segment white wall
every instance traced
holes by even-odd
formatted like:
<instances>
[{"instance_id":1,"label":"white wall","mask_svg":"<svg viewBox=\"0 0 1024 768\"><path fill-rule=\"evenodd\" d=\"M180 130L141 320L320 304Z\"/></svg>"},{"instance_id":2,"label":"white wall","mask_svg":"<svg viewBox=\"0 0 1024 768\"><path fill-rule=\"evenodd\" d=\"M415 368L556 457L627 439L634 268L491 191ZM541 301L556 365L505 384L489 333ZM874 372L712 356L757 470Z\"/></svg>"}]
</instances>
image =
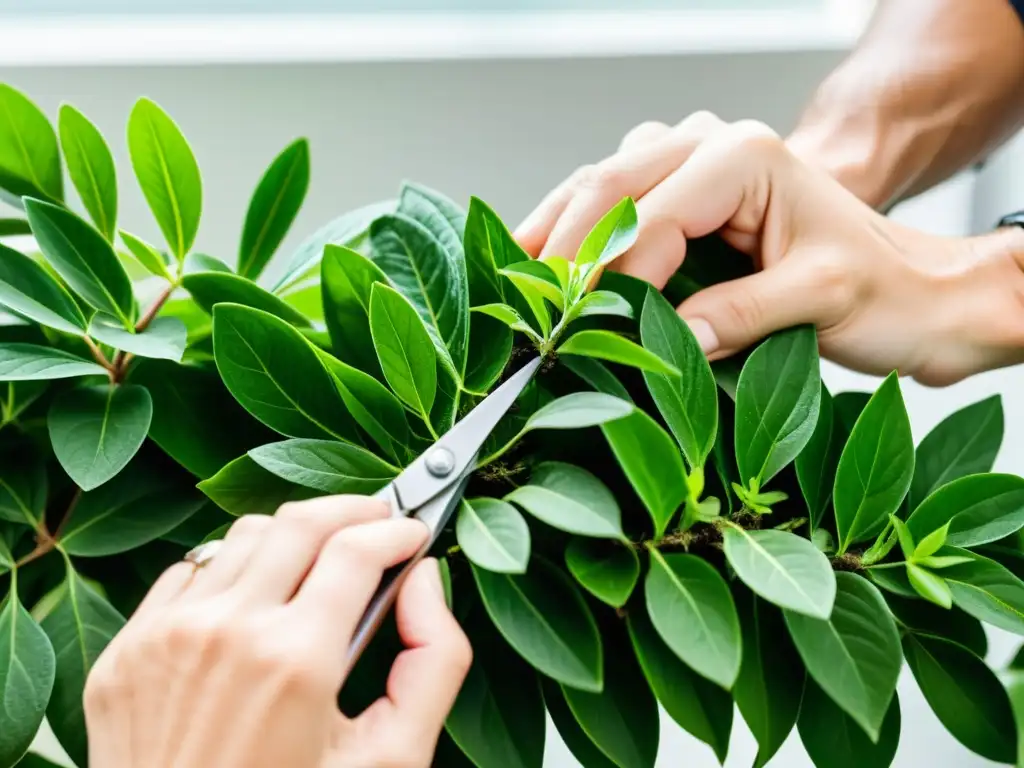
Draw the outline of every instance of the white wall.
<instances>
[{"instance_id":1,"label":"white wall","mask_svg":"<svg viewBox=\"0 0 1024 768\"><path fill-rule=\"evenodd\" d=\"M25 90L53 116L61 99L73 102L94 120L114 144L121 168L123 225L144 236L157 236L128 170L123 144L124 122L133 100L142 94L156 99L175 116L193 143L206 179L206 199L199 248L225 259L233 258L249 192L267 163L293 136L306 135L312 140L314 174L308 202L295 230L305 234L347 208L393 194L401 178L415 178L464 201L472 193L489 201L513 224L552 186L575 167L611 152L627 129L645 119L676 121L695 109L711 109L726 118L757 117L786 132L814 85L838 59L836 52L546 61L131 68L0 68L0 80ZM1017 395L1024 383L1024 369L990 373L949 389L929 390L908 383L905 388L915 433L918 438L952 410L996 391L1006 394L1007 437L999 469L1024 474L1024 402ZM977 211L972 211L973 178L961 179L897 212L898 216L928 229L957 233L970 229L973 214L982 225L1012 205L1009 166L987 168ZM936 764L949 768L970 768L989 764L958 746L940 727L908 677L901 684L905 729L896 765L903 768ZM665 721L659 767L711 768L715 763L710 751ZM751 765L755 749L750 736L738 717L729 768ZM825 377L833 391L872 386L873 382L830 366ZM794 736L771 765L800 768L810 765ZM552 731L546 764L550 768L570 768L576 765ZM993 657L1004 660L1014 644L1002 636L993 643ZM1018 207L1024 206L1024 188L1016 184Z\"/></svg>"}]
</instances>

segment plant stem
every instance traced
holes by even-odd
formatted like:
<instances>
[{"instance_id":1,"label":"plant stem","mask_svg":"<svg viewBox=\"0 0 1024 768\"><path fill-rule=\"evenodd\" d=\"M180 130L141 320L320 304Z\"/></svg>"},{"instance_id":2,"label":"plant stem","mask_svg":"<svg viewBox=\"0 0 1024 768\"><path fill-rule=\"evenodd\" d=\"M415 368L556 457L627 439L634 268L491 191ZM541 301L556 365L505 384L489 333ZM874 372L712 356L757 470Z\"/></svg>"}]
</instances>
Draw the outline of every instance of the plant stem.
<instances>
[{"instance_id":1,"label":"plant stem","mask_svg":"<svg viewBox=\"0 0 1024 768\"><path fill-rule=\"evenodd\" d=\"M504 445L498 450L477 463L475 470L479 470L496 461L509 451L525 433L527 429L522 429Z\"/></svg>"},{"instance_id":2,"label":"plant stem","mask_svg":"<svg viewBox=\"0 0 1024 768\"><path fill-rule=\"evenodd\" d=\"M178 286L178 280L169 284L154 301L138 321L135 327L135 333L142 333L151 323ZM115 357L111 368L115 383L123 380L128 365L133 358L133 354L120 350Z\"/></svg>"},{"instance_id":3,"label":"plant stem","mask_svg":"<svg viewBox=\"0 0 1024 768\"><path fill-rule=\"evenodd\" d=\"M96 344L90 336L86 335L83 338L85 343L96 362L113 374L115 371L115 366L106 357L100 348Z\"/></svg>"},{"instance_id":4,"label":"plant stem","mask_svg":"<svg viewBox=\"0 0 1024 768\"><path fill-rule=\"evenodd\" d=\"M64 528L78 504L83 494L82 488L78 487L75 492L61 521L54 534L50 534L44 519L40 521L36 529L37 545L33 550L24 556L15 563L15 569L42 557L57 548L59 539Z\"/></svg>"}]
</instances>

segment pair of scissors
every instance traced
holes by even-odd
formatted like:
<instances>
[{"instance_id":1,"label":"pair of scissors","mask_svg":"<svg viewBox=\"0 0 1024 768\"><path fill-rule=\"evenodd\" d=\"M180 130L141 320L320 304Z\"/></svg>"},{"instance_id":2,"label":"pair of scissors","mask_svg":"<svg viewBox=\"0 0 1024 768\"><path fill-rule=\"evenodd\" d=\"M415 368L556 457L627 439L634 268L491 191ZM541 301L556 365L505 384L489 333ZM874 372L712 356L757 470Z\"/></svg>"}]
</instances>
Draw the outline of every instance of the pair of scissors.
<instances>
[{"instance_id":1,"label":"pair of scissors","mask_svg":"<svg viewBox=\"0 0 1024 768\"><path fill-rule=\"evenodd\" d=\"M411 559L385 573L354 633L349 650L349 666L353 665L375 635L393 604L404 580L414 566L426 555L445 527L462 498L485 441L532 379L541 364L541 357L530 361L490 394L436 442L412 462L393 480L374 496L389 503L393 517L414 517L424 523L429 531L427 542Z\"/></svg>"}]
</instances>

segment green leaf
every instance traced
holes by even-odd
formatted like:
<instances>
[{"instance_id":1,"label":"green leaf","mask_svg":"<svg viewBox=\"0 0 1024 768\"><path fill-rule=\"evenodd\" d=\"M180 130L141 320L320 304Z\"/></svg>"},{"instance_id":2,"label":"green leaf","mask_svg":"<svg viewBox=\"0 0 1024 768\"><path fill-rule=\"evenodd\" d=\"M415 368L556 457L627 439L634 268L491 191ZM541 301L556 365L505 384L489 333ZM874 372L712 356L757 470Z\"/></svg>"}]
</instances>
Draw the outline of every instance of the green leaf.
<instances>
[{"instance_id":1,"label":"green leaf","mask_svg":"<svg viewBox=\"0 0 1024 768\"><path fill-rule=\"evenodd\" d=\"M291 439L254 448L247 453L254 461L268 471L290 482L330 494L355 494L370 495L381 489L398 474L398 470L363 448L342 442L307 439Z\"/></svg>"},{"instance_id":2,"label":"green leaf","mask_svg":"<svg viewBox=\"0 0 1024 768\"><path fill-rule=\"evenodd\" d=\"M357 426L346 409L332 377L314 349L298 331L276 316L235 304L218 304L214 310L213 339L216 366L227 388L246 410L273 430L291 437L353 439L357 434Z\"/></svg>"},{"instance_id":3,"label":"green leaf","mask_svg":"<svg viewBox=\"0 0 1024 768\"><path fill-rule=\"evenodd\" d=\"M947 522L943 527L937 529L920 540L913 552L913 557L916 561L922 558L927 558L933 555L946 544L951 523Z\"/></svg>"},{"instance_id":4,"label":"green leaf","mask_svg":"<svg viewBox=\"0 0 1024 768\"><path fill-rule=\"evenodd\" d=\"M811 529L816 530L821 523L826 511L832 503L832 493L835 481L835 476L845 438L842 426L837 423L831 394L822 381L819 414L813 434L803 451L796 457L795 468L803 497L807 505Z\"/></svg>"},{"instance_id":5,"label":"green leaf","mask_svg":"<svg viewBox=\"0 0 1024 768\"><path fill-rule=\"evenodd\" d=\"M486 635L487 642L479 642L480 638L474 637L474 662L445 723L445 729L459 747L478 768L542 768L545 739L545 714L540 685L535 672L509 649L492 631Z\"/></svg>"},{"instance_id":6,"label":"green leaf","mask_svg":"<svg viewBox=\"0 0 1024 768\"><path fill-rule=\"evenodd\" d=\"M84 115L69 104L64 104L60 107L58 124L60 140L70 177L81 199L93 222L108 241L112 241L116 230L118 198L116 171L112 154L101 133Z\"/></svg>"},{"instance_id":7,"label":"green leaf","mask_svg":"<svg viewBox=\"0 0 1024 768\"><path fill-rule=\"evenodd\" d=\"M226 389L215 370L188 365L179 365L168 361L140 360L131 368L130 381L148 388L153 402L153 416L148 435L162 450L191 473L201 478L209 478L236 457L251 448L274 439L275 435L244 411Z\"/></svg>"},{"instance_id":8,"label":"green leaf","mask_svg":"<svg viewBox=\"0 0 1024 768\"><path fill-rule=\"evenodd\" d=\"M100 488L83 493L64 529L61 539L63 548L68 554L83 557L102 557L136 549L168 533L193 515L206 503L206 499L192 487L182 484L180 477L168 476L163 469L136 460L126 470Z\"/></svg>"},{"instance_id":9,"label":"green leaf","mask_svg":"<svg viewBox=\"0 0 1024 768\"><path fill-rule=\"evenodd\" d=\"M583 330L573 335L558 348L557 353L561 355L576 355L597 358L638 368L645 371L672 376L680 376L679 370L654 353L617 334L604 330Z\"/></svg>"},{"instance_id":10,"label":"green leaf","mask_svg":"<svg viewBox=\"0 0 1024 768\"><path fill-rule=\"evenodd\" d=\"M833 399L833 407L835 423L841 426L843 434L848 437L852 431L858 418L870 400L872 393L855 391L837 393Z\"/></svg>"},{"instance_id":11,"label":"green leaf","mask_svg":"<svg viewBox=\"0 0 1024 768\"><path fill-rule=\"evenodd\" d=\"M948 543L953 546L972 547L996 541L1024 528L1024 479L1014 475L993 473L970 475L954 480L939 488L920 503L906 521L907 527L917 539L945 525L949 526Z\"/></svg>"},{"instance_id":12,"label":"green leaf","mask_svg":"<svg viewBox=\"0 0 1024 768\"><path fill-rule=\"evenodd\" d=\"M86 320L80 308L63 286L52 278L42 266L32 259L8 247L0 245L0 304L29 319L52 328L81 336L86 326Z\"/></svg>"},{"instance_id":13,"label":"green leaf","mask_svg":"<svg viewBox=\"0 0 1024 768\"><path fill-rule=\"evenodd\" d=\"M408 458L409 447L411 443L410 429L405 409L394 394L373 377L332 357L325 352L319 351L319 355L333 376L344 403L355 420L384 451L400 462Z\"/></svg>"},{"instance_id":14,"label":"green leaf","mask_svg":"<svg viewBox=\"0 0 1024 768\"><path fill-rule=\"evenodd\" d=\"M887 594L885 599L897 622L908 630L917 634L937 636L960 644L972 651L976 655L983 658L987 655L988 644L985 630L980 621L956 607L948 609L941 608L916 598L908 598Z\"/></svg>"},{"instance_id":15,"label":"green leaf","mask_svg":"<svg viewBox=\"0 0 1024 768\"><path fill-rule=\"evenodd\" d=\"M173 282L173 277L168 269L165 259L153 246L134 235L123 230L119 231L121 239L132 255L140 264L152 274Z\"/></svg>"},{"instance_id":16,"label":"green leaf","mask_svg":"<svg viewBox=\"0 0 1024 768\"><path fill-rule=\"evenodd\" d=\"M31 235L31 228L28 222L22 219L8 218L0 218L0 237Z\"/></svg>"},{"instance_id":17,"label":"green leaf","mask_svg":"<svg viewBox=\"0 0 1024 768\"><path fill-rule=\"evenodd\" d=\"M511 264L526 261L529 257L518 244L497 214L480 199L472 197L468 213L464 241L470 300L472 306L503 302L505 298L498 272Z\"/></svg>"},{"instance_id":18,"label":"green leaf","mask_svg":"<svg viewBox=\"0 0 1024 768\"><path fill-rule=\"evenodd\" d=\"M99 375L106 376L107 370L95 363L59 349L26 343L14 342L0 344L0 381L34 381Z\"/></svg>"},{"instance_id":19,"label":"green leaf","mask_svg":"<svg viewBox=\"0 0 1024 768\"><path fill-rule=\"evenodd\" d=\"M506 496L504 500L513 502L540 520L556 528L575 534L600 538L623 538L620 508L611 491L596 477L585 469L567 463L550 461L537 465L531 474L529 483L518 487Z\"/></svg>"},{"instance_id":20,"label":"green leaf","mask_svg":"<svg viewBox=\"0 0 1024 768\"><path fill-rule=\"evenodd\" d=\"M0 765L11 766L17 764L34 740L43 720L54 683L55 669L54 652L46 635L19 601L17 592L13 588L0 609L0 720L4 723L0 734ZM0 551L6 548L0 541Z\"/></svg>"},{"instance_id":21,"label":"green leaf","mask_svg":"<svg viewBox=\"0 0 1024 768\"><path fill-rule=\"evenodd\" d=\"M0 83L0 187L16 199L24 195L43 195L56 201L63 200L63 178L59 148L56 135L50 123L43 112L23 94L6 84Z\"/></svg>"},{"instance_id":22,"label":"green leaf","mask_svg":"<svg viewBox=\"0 0 1024 768\"><path fill-rule=\"evenodd\" d=\"M892 519L893 525L897 534L901 549L906 559L912 558L916 545L913 537L905 523L893 514Z\"/></svg>"},{"instance_id":23,"label":"green leaf","mask_svg":"<svg viewBox=\"0 0 1024 768\"><path fill-rule=\"evenodd\" d=\"M155 103L145 98L139 100L132 109L128 123L128 146L132 165L140 187L172 253L181 262L192 248L199 225L202 209L202 182L198 165L189 144L174 121Z\"/></svg>"},{"instance_id":24,"label":"green leaf","mask_svg":"<svg viewBox=\"0 0 1024 768\"><path fill-rule=\"evenodd\" d=\"M736 398L735 437L737 466L744 484L754 482L760 488L799 455L813 435L817 422L821 396L820 367L816 333L812 327L803 326L775 334L756 348L744 364L738 381Z\"/></svg>"},{"instance_id":25,"label":"green leaf","mask_svg":"<svg viewBox=\"0 0 1024 768\"><path fill-rule=\"evenodd\" d=\"M478 498L468 501L462 500L456 524L456 534L458 543L467 558L479 567L495 572L519 574L525 573L530 555L530 531L524 518L512 505L496 499Z\"/></svg>"},{"instance_id":26,"label":"green leaf","mask_svg":"<svg viewBox=\"0 0 1024 768\"><path fill-rule=\"evenodd\" d=\"M119 326L112 317L96 314L90 323L88 332L90 336L107 345L140 357L163 359L179 363L185 351L187 336L187 330L183 322L175 317L155 317L144 330L139 332L130 332Z\"/></svg>"},{"instance_id":27,"label":"green leaf","mask_svg":"<svg viewBox=\"0 0 1024 768\"><path fill-rule=\"evenodd\" d=\"M937 489L963 476L990 472L1003 439L1004 419L1001 396L995 395L958 411L946 418L928 434L917 448L914 472L908 496L909 511L915 511L920 504Z\"/></svg>"},{"instance_id":28,"label":"green leaf","mask_svg":"<svg viewBox=\"0 0 1024 768\"><path fill-rule=\"evenodd\" d=\"M622 768L653 768L658 754L660 724L657 702L629 648L623 644L623 648L615 648L615 653L606 654L603 689L599 692L583 690L562 684L562 689L566 702L582 729L605 755Z\"/></svg>"},{"instance_id":29,"label":"green leaf","mask_svg":"<svg viewBox=\"0 0 1024 768\"><path fill-rule=\"evenodd\" d=\"M664 642L692 669L726 689L731 689L739 673L742 643L738 616L726 583L713 566L696 556L684 554L663 554L652 548L650 569L645 586L647 607L651 620Z\"/></svg>"},{"instance_id":30,"label":"green leaf","mask_svg":"<svg viewBox=\"0 0 1024 768\"><path fill-rule=\"evenodd\" d=\"M455 257L458 262L464 262L463 238L466 225L466 212L450 199L435 190L410 182L403 182L399 197L398 212L420 223L439 241L444 249Z\"/></svg>"},{"instance_id":31,"label":"green leaf","mask_svg":"<svg viewBox=\"0 0 1024 768\"><path fill-rule=\"evenodd\" d=\"M466 372L464 378L464 388L472 393L486 394L498 382L511 357L513 340L512 330L494 318L482 313L472 313L470 319L470 336Z\"/></svg>"},{"instance_id":32,"label":"green leaf","mask_svg":"<svg viewBox=\"0 0 1024 768\"><path fill-rule=\"evenodd\" d=\"M565 310L566 298L556 273L544 262L532 259L527 261L514 263L500 270L499 273L511 280L516 287L521 290L521 286L528 286L560 310Z\"/></svg>"},{"instance_id":33,"label":"green leaf","mask_svg":"<svg viewBox=\"0 0 1024 768\"><path fill-rule=\"evenodd\" d=\"M282 242L300 209L308 189L310 174L309 146L307 139L298 139L287 147L275 158L262 177L249 204L243 229L238 261L238 273L244 277L257 278Z\"/></svg>"},{"instance_id":34,"label":"green leaf","mask_svg":"<svg viewBox=\"0 0 1024 768\"><path fill-rule=\"evenodd\" d=\"M575 262L579 265L595 264L601 266L611 263L633 245L638 235L638 224L636 208L632 199L627 197L623 199L606 214L602 218L584 239L576 255Z\"/></svg>"},{"instance_id":35,"label":"green leaf","mask_svg":"<svg viewBox=\"0 0 1024 768\"><path fill-rule=\"evenodd\" d=\"M682 450L690 467L702 467L713 447L718 427L718 408L716 384L707 359L689 328L663 296L657 291L650 289L645 300L640 325L641 336L644 347L676 367L682 375L674 376L645 372L644 379L658 409Z\"/></svg>"},{"instance_id":36,"label":"green leaf","mask_svg":"<svg viewBox=\"0 0 1024 768\"><path fill-rule=\"evenodd\" d=\"M632 401L628 391L615 376L604 364L597 360L592 358L568 356L558 361L595 390L615 396L627 401Z\"/></svg>"},{"instance_id":37,"label":"green leaf","mask_svg":"<svg viewBox=\"0 0 1024 768\"><path fill-rule=\"evenodd\" d=\"M692 735L711 747L720 763L724 764L728 751L733 719L733 702L731 696L721 688L695 673L680 660L658 635L653 625L642 610L629 612L627 622L634 649L646 679L660 704L674 721Z\"/></svg>"},{"instance_id":38,"label":"green leaf","mask_svg":"<svg viewBox=\"0 0 1024 768\"><path fill-rule=\"evenodd\" d=\"M335 354L341 359L362 370L380 377L380 366L371 339L369 317L371 288L374 283L388 284L388 278L377 265L356 251L340 246L328 245L324 250L321 281L325 321L330 334Z\"/></svg>"},{"instance_id":39,"label":"green leaf","mask_svg":"<svg viewBox=\"0 0 1024 768\"><path fill-rule=\"evenodd\" d=\"M906 598L919 599L920 595L915 590L909 581L905 570L893 568L871 568L866 571L867 577L877 586L894 595Z\"/></svg>"},{"instance_id":40,"label":"green leaf","mask_svg":"<svg viewBox=\"0 0 1024 768\"><path fill-rule=\"evenodd\" d=\"M68 285L90 305L117 317L126 327L130 327L134 306L134 301L130 279L112 247L97 230L71 212L59 206L26 197L25 209L38 245L50 266Z\"/></svg>"},{"instance_id":41,"label":"green leaf","mask_svg":"<svg viewBox=\"0 0 1024 768\"><path fill-rule=\"evenodd\" d=\"M604 424L602 429L622 469L653 520L657 537L663 535L670 521L687 495L686 476L681 456L671 437L645 412L638 410L628 417Z\"/></svg>"},{"instance_id":42,"label":"green leaf","mask_svg":"<svg viewBox=\"0 0 1024 768\"><path fill-rule=\"evenodd\" d=\"M322 495L317 492L285 480L265 470L248 456L244 455L230 462L214 475L198 484L197 488L224 510L232 515L239 516L247 514L272 514L283 504L290 501L299 501Z\"/></svg>"},{"instance_id":43,"label":"green leaf","mask_svg":"<svg viewBox=\"0 0 1024 768\"><path fill-rule=\"evenodd\" d=\"M588 768L619 768L616 763L612 762L598 747L577 720L575 715L569 707L562 687L551 679L541 676L541 683L545 705L562 741L579 764ZM437 768L443 765L447 768L447 764L437 763Z\"/></svg>"},{"instance_id":44,"label":"green leaf","mask_svg":"<svg viewBox=\"0 0 1024 768\"><path fill-rule=\"evenodd\" d=\"M972 558L970 562L942 569L941 578L947 584L954 603L967 613L988 624L1024 636L1024 583L1003 565L965 550L949 547L941 553Z\"/></svg>"},{"instance_id":45,"label":"green leaf","mask_svg":"<svg viewBox=\"0 0 1024 768\"><path fill-rule=\"evenodd\" d=\"M807 680L798 721L798 728L802 743L815 766L819 768L889 768L896 754L901 732L901 715L898 695L894 695L885 716L877 743L872 742L856 723L847 715L811 680Z\"/></svg>"},{"instance_id":46,"label":"green leaf","mask_svg":"<svg viewBox=\"0 0 1024 768\"><path fill-rule=\"evenodd\" d=\"M538 429L569 429L582 428L600 425L626 417L634 411L634 405L630 402L606 394L594 392L577 392L557 398L533 413L527 421L523 431Z\"/></svg>"},{"instance_id":47,"label":"green leaf","mask_svg":"<svg viewBox=\"0 0 1024 768\"><path fill-rule=\"evenodd\" d=\"M260 310L275 316L292 325L303 328L309 327L310 323L308 319L281 299L259 287L248 279L231 273L215 271L207 271L190 274L183 278L182 285L205 312L212 315L215 305L222 303L236 304Z\"/></svg>"},{"instance_id":48,"label":"green leaf","mask_svg":"<svg viewBox=\"0 0 1024 768\"><path fill-rule=\"evenodd\" d=\"M803 666L785 627L781 612L743 589L736 593L743 637L743 653L741 669L732 693L740 712L758 743L758 753L754 764L755 768L763 768L772 758L786 740L797 721L805 675Z\"/></svg>"},{"instance_id":49,"label":"green leaf","mask_svg":"<svg viewBox=\"0 0 1024 768\"><path fill-rule=\"evenodd\" d=\"M596 290L588 293L578 302L572 306L567 315L566 325L576 319L590 316L607 315L624 317L632 319L635 315L631 304L619 294L606 290Z\"/></svg>"},{"instance_id":50,"label":"green leaf","mask_svg":"<svg viewBox=\"0 0 1024 768\"><path fill-rule=\"evenodd\" d=\"M599 600L616 608L621 608L632 594L640 575L640 562L635 550L628 544L575 536L570 542L565 553L566 566L578 583Z\"/></svg>"},{"instance_id":51,"label":"green leaf","mask_svg":"<svg viewBox=\"0 0 1024 768\"><path fill-rule=\"evenodd\" d=\"M33 753L29 753L17 764L17 768L62 768L61 766L39 755Z\"/></svg>"},{"instance_id":52,"label":"green leaf","mask_svg":"<svg viewBox=\"0 0 1024 768\"><path fill-rule=\"evenodd\" d=\"M461 377L465 370L469 331L469 299L465 264L449 253L427 229L417 222L399 214L380 217L371 226L372 258L415 309L442 357L452 360L454 370Z\"/></svg>"},{"instance_id":53,"label":"green leaf","mask_svg":"<svg viewBox=\"0 0 1024 768\"><path fill-rule=\"evenodd\" d=\"M946 609L950 608L952 604L952 595L949 585L939 576L912 562L907 562L906 571L908 580L913 589L924 599Z\"/></svg>"},{"instance_id":54,"label":"green leaf","mask_svg":"<svg viewBox=\"0 0 1024 768\"><path fill-rule=\"evenodd\" d=\"M0 455L0 519L37 528L45 513L48 493L46 466L43 458L33 451L25 449L23 445L17 444Z\"/></svg>"},{"instance_id":55,"label":"green leaf","mask_svg":"<svg viewBox=\"0 0 1024 768\"><path fill-rule=\"evenodd\" d=\"M437 388L437 358L428 333L418 314L408 300L396 291L382 284L375 284L371 291L369 319L373 343L386 379L397 396L427 420L435 399Z\"/></svg>"},{"instance_id":56,"label":"green leaf","mask_svg":"<svg viewBox=\"0 0 1024 768\"><path fill-rule=\"evenodd\" d=\"M47 719L60 744L75 763L81 766L88 766L88 749L83 707L83 693L86 679L97 658L125 623L124 618L69 565L64 589L57 604L42 622L42 627L48 636L55 652L56 670L53 692L47 708Z\"/></svg>"},{"instance_id":57,"label":"green leaf","mask_svg":"<svg viewBox=\"0 0 1024 768\"><path fill-rule=\"evenodd\" d=\"M831 615L836 595L836 581L829 561L810 541L794 534L776 530L747 531L731 526L723 530L725 556L737 575L754 593L780 607L818 619L826 619Z\"/></svg>"},{"instance_id":58,"label":"green leaf","mask_svg":"<svg viewBox=\"0 0 1024 768\"><path fill-rule=\"evenodd\" d=\"M120 472L138 451L146 437L152 417L152 400L146 388L133 384L106 384L67 390L52 402L47 419L49 434L56 457L66 472L82 489L87 491L102 485Z\"/></svg>"},{"instance_id":59,"label":"green leaf","mask_svg":"<svg viewBox=\"0 0 1024 768\"><path fill-rule=\"evenodd\" d=\"M498 273L506 277L513 284L521 299L530 309L543 338L546 339L551 335L552 329L551 315L546 303L544 293L535 286L531 280L526 276L513 271L502 270ZM549 290L555 290L554 286L548 285Z\"/></svg>"},{"instance_id":60,"label":"green leaf","mask_svg":"<svg viewBox=\"0 0 1024 768\"><path fill-rule=\"evenodd\" d=\"M567 685L598 693L604 684L602 646L596 623L582 596L565 574L542 559L534 559L525 575L499 574L473 566L472 571L487 612L498 629L513 648L538 671Z\"/></svg>"},{"instance_id":61,"label":"green leaf","mask_svg":"<svg viewBox=\"0 0 1024 768\"><path fill-rule=\"evenodd\" d=\"M908 634L903 637L904 654L920 690L943 726L965 747L988 759L1003 763L1013 763L1016 759L1016 727L1009 698L1003 685L983 661L958 644L936 637Z\"/></svg>"},{"instance_id":62,"label":"green leaf","mask_svg":"<svg viewBox=\"0 0 1024 768\"><path fill-rule=\"evenodd\" d=\"M503 323L512 330L521 332L536 339L539 338L536 332L522 316L514 309L508 305L495 303L473 307L472 312L482 314L493 318Z\"/></svg>"},{"instance_id":63,"label":"green leaf","mask_svg":"<svg viewBox=\"0 0 1024 768\"><path fill-rule=\"evenodd\" d=\"M909 488L914 469L914 452L909 419L904 405L897 375L893 373L888 376L861 413L843 450L837 469L834 493L834 501L840 555L852 544L876 535L888 519L898 508Z\"/></svg>"},{"instance_id":64,"label":"green leaf","mask_svg":"<svg viewBox=\"0 0 1024 768\"><path fill-rule=\"evenodd\" d=\"M899 633L880 593L865 578L841 571L835 577L838 587L833 611L828 619L817 619L788 611L784 615L791 635L810 676L867 734L876 744L897 683L902 663Z\"/></svg>"}]
</instances>

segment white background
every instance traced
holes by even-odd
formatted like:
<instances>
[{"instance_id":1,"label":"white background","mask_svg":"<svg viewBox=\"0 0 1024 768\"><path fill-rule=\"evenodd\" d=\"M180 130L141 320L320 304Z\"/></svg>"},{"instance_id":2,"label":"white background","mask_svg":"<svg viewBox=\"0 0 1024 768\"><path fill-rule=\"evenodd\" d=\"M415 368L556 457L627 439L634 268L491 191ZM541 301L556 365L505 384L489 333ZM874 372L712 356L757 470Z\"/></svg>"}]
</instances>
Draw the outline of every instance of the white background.
<instances>
[{"instance_id":1,"label":"white background","mask_svg":"<svg viewBox=\"0 0 1024 768\"><path fill-rule=\"evenodd\" d=\"M343 210L393 195L402 178L416 179L463 201L478 194L514 225L550 187L579 165L610 153L627 129L648 118L672 122L697 109L709 109L728 119L756 117L785 133L813 89L857 34L856 3L832 3L828 16L723 18L679 15L596 25L563 18L559 34L544 34L532 19L487 27L474 20L459 31L460 48L438 28L434 38L404 24L359 30L336 21L318 31L277 19L277 28L297 33L286 46L265 30L197 25L166 26L150 22L132 27L61 20L44 25L0 19L0 79L26 91L53 117L61 100L72 102L94 120L112 143L120 166L122 225L156 241L158 236L130 173L123 141L125 119L136 97L153 97L173 114L191 141L204 171L205 205L198 248L226 260L233 259L249 194L269 160L295 136L311 138L314 176L306 205L284 249ZM894 216L925 229L955 235L987 228L1002 213L1024 205L1024 142L1018 142L977 176L970 173L899 209ZM905 381L904 390L918 440L947 413L997 391L1004 395L1007 435L996 468L1024 475L1024 370L993 372L948 389L930 390ZM901 685L904 730L896 765L965 768L988 765L945 734L906 673ZM659 767L711 768L716 763L710 750L664 720ZM757 749L739 717L728 767L749 766ZM875 382L829 365L825 378L832 391L873 388ZM771 765L800 768L810 765L794 735ZM551 731L545 768L572 768L576 763ZM1001 665L1017 647L1013 638L993 636L992 661ZM414 60L398 60L410 46L418 46ZM222 63L196 68L195 61Z\"/></svg>"}]
</instances>

